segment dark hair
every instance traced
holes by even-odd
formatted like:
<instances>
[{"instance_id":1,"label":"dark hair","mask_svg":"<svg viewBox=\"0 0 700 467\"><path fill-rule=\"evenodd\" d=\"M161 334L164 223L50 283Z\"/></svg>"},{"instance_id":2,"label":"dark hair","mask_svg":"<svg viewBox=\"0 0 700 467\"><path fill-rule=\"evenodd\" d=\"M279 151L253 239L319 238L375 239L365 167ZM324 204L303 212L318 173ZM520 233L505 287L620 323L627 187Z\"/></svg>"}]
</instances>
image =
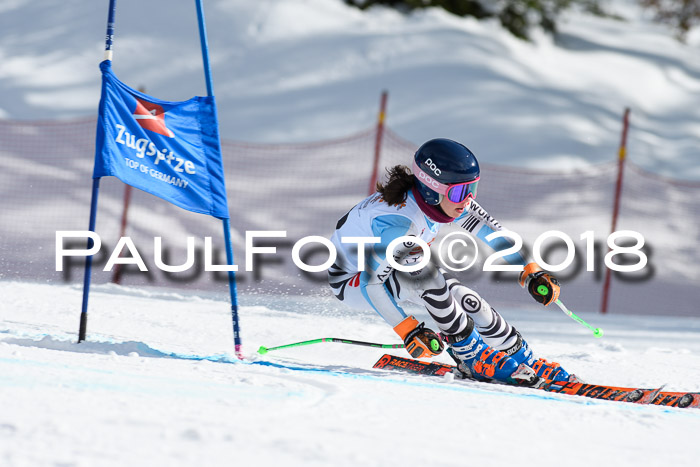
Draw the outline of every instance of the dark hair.
<instances>
[{"instance_id":1,"label":"dark hair","mask_svg":"<svg viewBox=\"0 0 700 467\"><path fill-rule=\"evenodd\" d=\"M408 192L414 185L414 177L409 168L403 165L397 165L386 170L388 175L388 181L384 184L377 182L377 191L383 195L383 199L390 205L397 205L406 201Z\"/></svg>"}]
</instances>

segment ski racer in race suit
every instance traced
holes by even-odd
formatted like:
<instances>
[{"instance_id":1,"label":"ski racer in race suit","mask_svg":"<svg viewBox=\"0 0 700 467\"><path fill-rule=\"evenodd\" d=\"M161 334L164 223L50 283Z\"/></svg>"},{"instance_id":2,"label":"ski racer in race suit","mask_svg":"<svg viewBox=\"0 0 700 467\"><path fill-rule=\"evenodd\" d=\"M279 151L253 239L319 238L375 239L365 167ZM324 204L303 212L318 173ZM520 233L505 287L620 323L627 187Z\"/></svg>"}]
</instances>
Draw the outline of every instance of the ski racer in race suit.
<instances>
[{"instance_id":1,"label":"ski racer in race suit","mask_svg":"<svg viewBox=\"0 0 700 467\"><path fill-rule=\"evenodd\" d=\"M488 242L485 237L503 227L474 200L479 179L478 161L472 152L462 144L448 139L434 139L423 144L415 154L412 169L399 165L389 170L389 180L385 185L378 184L378 192L361 201L339 220L331 239L338 253L337 260L328 271L330 285L336 297L352 308L373 309L390 325L404 342L407 351L415 358L430 358L441 353L446 341L449 354L455 359L461 371L476 379L493 379L511 383L518 383L538 376L561 381L574 380L559 364L535 358L525 339L481 296L432 263L415 272L403 272L393 268L387 260L387 247L391 241L403 236L415 236L430 244L444 224L455 223L499 252L512 245L502 237ZM560 287L558 281L533 263L528 264L518 252L504 257L509 263L524 266L518 281L536 300L546 306L558 298ZM422 258L423 248L407 240L393 249L392 257L400 265L417 264ZM409 302L425 306L440 332L440 336L413 317L406 314L399 304ZM376 237L382 240L375 244L368 243L361 253L365 264L363 272L358 268L358 243L342 242L349 237Z\"/></svg>"}]
</instances>

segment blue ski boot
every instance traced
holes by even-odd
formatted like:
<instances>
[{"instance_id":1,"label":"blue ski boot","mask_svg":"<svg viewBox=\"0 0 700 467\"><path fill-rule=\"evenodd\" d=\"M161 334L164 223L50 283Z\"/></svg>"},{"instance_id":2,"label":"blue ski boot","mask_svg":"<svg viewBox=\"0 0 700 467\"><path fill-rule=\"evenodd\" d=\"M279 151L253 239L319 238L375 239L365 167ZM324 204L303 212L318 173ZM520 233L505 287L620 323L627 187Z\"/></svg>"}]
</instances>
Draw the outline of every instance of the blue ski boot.
<instances>
[{"instance_id":1,"label":"blue ski boot","mask_svg":"<svg viewBox=\"0 0 700 467\"><path fill-rule=\"evenodd\" d=\"M465 377L483 381L492 379L509 384L528 385L536 383L538 379L531 368L526 365L522 365L504 352L498 351L484 342L480 334L474 327L472 319L465 330L457 335L443 335L443 339L449 344L447 351L456 362L459 369Z\"/></svg>"},{"instance_id":2,"label":"blue ski boot","mask_svg":"<svg viewBox=\"0 0 700 467\"><path fill-rule=\"evenodd\" d=\"M556 381L566 381L581 382L575 375L571 375L567 372L556 362L549 362L544 359L535 359L532 352L527 343L516 330L517 336L517 342L510 348L503 351L519 364L525 364L532 368L537 376L543 378Z\"/></svg>"}]
</instances>

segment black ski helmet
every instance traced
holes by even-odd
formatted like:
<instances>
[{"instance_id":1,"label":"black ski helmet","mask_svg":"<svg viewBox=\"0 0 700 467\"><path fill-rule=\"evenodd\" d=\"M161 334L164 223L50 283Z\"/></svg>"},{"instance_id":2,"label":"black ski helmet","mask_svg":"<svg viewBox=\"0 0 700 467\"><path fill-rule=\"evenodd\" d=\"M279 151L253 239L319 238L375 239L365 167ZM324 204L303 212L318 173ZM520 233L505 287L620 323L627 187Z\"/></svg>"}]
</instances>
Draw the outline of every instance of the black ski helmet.
<instances>
[{"instance_id":1,"label":"black ski helmet","mask_svg":"<svg viewBox=\"0 0 700 467\"><path fill-rule=\"evenodd\" d=\"M427 204L432 205L439 204L443 196L429 187L429 183L433 180L445 185L470 182L478 179L480 174L479 164L474 154L465 146L453 140L439 138L430 140L421 145L414 156L414 175L416 182L416 187ZM423 173L418 172L415 168L420 169Z\"/></svg>"}]
</instances>

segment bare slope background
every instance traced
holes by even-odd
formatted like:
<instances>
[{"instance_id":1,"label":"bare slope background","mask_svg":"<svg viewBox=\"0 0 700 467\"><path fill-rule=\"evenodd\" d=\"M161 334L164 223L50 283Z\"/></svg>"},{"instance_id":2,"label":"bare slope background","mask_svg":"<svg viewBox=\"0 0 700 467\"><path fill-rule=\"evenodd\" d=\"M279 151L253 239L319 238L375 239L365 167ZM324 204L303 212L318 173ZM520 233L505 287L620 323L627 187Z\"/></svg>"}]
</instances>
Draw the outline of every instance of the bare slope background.
<instances>
[{"instance_id":1,"label":"bare slope background","mask_svg":"<svg viewBox=\"0 0 700 467\"><path fill-rule=\"evenodd\" d=\"M281 1L208 0L205 7L222 136L226 139L254 142L298 142L340 137L366 128L374 122L380 90L389 89L389 125L415 145L438 135L463 141L486 162L545 169L578 167L614 158L619 137L621 112L627 105L633 110L629 152L631 159L654 172L678 177L700 179L697 149L700 145L700 33L690 33L687 46L676 41L667 27L655 24L634 0L617 0L606 7L626 21L592 17L573 11L563 16L557 39L535 31L532 43L516 39L494 22L458 18L436 8L405 16L381 7L362 12L335 0L297 0ZM107 2L70 0L7 0L0 8L0 117L38 120L94 114L99 96L99 64L102 54ZM182 100L205 92L193 2L119 0L117 13L114 70L123 81L166 100Z\"/></svg>"}]
</instances>

